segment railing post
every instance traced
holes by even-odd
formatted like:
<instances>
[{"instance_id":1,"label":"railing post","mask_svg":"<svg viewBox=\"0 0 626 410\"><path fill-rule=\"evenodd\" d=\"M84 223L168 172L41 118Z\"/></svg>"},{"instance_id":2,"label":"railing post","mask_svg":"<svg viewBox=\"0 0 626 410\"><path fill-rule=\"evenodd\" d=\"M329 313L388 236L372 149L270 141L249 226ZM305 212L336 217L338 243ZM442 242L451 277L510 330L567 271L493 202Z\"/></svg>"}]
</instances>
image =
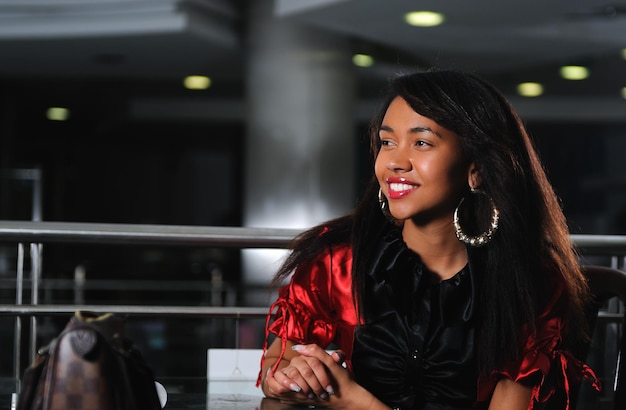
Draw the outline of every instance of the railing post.
<instances>
[{"instance_id":1,"label":"railing post","mask_svg":"<svg viewBox=\"0 0 626 410\"><path fill-rule=\"evenodd\" d=\"M14 375L16 392L19 392L21 387L20 385L21 373L20 364L21 348L21 316L15 316L14 339ZM23 289L24 263L24 243L18 243L17 252L16 286L16 305L22 305L23 303L22 295Z\"/></svg>"},{"instance_id":2,"label":"railing post","mask_svg":"<svg viewBox=\"0 0 626 410\"><path fill-rule=\"evenodd\" d=\"M39 289L39 285L42 269L41 263L42 255L42 244L30 243L31 269L31 305L39 305L38 297ZM35 316L31 316L30 321L30 361L32 362L35 358L37 350L37 319Z\"/></svg>"}]
</instances>

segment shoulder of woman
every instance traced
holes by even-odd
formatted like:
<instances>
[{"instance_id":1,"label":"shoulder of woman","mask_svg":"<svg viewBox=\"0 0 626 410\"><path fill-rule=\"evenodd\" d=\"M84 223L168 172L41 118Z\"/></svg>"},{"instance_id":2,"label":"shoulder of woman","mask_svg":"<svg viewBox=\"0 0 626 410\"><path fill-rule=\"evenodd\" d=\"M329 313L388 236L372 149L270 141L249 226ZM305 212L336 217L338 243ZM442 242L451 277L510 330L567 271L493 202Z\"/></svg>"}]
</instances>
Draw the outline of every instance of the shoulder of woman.
<instances>
[{"instance_id":1,"label":"shoulder of woman","mask_svg":"<svg viewBox=\"0 0 626 410\"><path fill-rule=\"evenodd\" d=\"M352 267L352 250L350 244L336 244L325 248L311 259L308 263L304 263L297 268L293 278L296 281L310 281L312 276L323 276L328 280L339 277L349 275Z\"/></svg>"}]
</instances>

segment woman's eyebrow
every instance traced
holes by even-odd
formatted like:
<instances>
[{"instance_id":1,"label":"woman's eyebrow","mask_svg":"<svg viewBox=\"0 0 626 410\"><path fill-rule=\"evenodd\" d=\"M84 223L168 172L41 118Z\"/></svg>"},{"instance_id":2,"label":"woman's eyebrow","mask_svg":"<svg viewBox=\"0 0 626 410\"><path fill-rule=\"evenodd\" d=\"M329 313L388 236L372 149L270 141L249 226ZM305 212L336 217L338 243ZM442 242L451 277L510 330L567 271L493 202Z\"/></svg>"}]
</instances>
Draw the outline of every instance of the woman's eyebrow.
<instances>
[{"instance_id":1,"label":"woman's eyebrow","mask_svg":"<svg viewBox=\"0 0 626 410\"><path fill-rule=\"evenodd\" d=\"M442 138L440 134L432 129L432 128L425 126L417 126L409 129L409 132L414 134L426 132L432 133L434 135L440 138ZM392 132L394 131L392 127L385 125L381 125L380 130L381 131Z\"/></svg>"},{"instance_id":2,"label":"woman's eyebrow","mask_svg":"<svg viewBox=\"0 0 626 410\"><path fill-rule=\"evenodd\" d=\"M411 133L420 133L427 132L431 133L436 136L440 138L442 138L440 134L431 128L426 126L415 126L417 127L412 127L410 130Z\"/></svg>"}]
</instances>

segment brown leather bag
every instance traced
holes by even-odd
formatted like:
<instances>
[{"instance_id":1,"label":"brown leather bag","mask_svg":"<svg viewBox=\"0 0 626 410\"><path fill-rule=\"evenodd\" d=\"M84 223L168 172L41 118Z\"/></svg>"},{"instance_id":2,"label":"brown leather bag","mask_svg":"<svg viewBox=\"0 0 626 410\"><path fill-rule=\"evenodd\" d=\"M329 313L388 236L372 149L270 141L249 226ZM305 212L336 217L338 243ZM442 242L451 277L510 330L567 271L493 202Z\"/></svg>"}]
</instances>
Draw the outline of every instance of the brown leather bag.
<instances>
[{"instance_id":1,"label":"brown leather bag","mask_svg":"<svg viewBox=\"0 0 626 410\"><path fill-rule=\"evenodd\" d=\"M18 410L159 410L161 407L156 390L153 373L131 341L124 336L124 319L111 314L97 315L89 312L77 311L60 335L47 346L39 350L37 357L24 374L17 407Z\"/></svg>"}]
</instances>

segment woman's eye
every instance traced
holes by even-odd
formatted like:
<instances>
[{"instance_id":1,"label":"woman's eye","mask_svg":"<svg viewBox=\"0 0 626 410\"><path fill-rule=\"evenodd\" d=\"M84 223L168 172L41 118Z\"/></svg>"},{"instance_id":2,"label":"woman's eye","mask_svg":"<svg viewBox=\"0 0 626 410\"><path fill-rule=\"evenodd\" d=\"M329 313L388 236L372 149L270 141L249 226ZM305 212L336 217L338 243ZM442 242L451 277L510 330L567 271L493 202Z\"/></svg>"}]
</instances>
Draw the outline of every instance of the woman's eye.
<instances>
[{"instance_id":1,"label":"woman's eye","mask_svg":"<svg viewBox=\"0 0 626 410\"><path fill-rule=\"evenodd\" d=\"M415 145L419 147L424 147L429 146L431 145L427 142L423 140L417 140L415 144Z\"/></svg>"},{"instance_id":2,"label":"woman's eye","mask_svg":"<svg viewBox=\"0 0 626 410\"><path fill-rule=\"evenodd\" d=\"M381 145L384 146L388 146L392 144L393 143L389 140L381 140Z\"/></svg>"}]
</instances>

